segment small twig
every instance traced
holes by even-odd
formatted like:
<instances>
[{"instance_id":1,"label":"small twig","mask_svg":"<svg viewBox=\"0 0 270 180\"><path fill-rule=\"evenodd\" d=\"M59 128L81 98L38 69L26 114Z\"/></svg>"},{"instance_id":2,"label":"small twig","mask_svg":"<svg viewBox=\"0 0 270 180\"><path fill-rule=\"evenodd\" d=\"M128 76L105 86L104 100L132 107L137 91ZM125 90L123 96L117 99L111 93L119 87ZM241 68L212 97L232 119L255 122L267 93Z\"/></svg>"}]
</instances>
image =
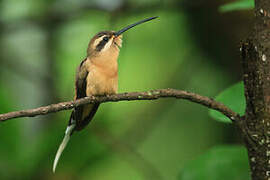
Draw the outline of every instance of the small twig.
<instances>
[{"instance_id":1,"label":"small twig","mask_svg":"<svg viewBox=\"0 0 270 180\"><path fill-rule=\"evenodd\" d=\"M216 101L210 98L193 93L185 91L172 89L160 89L156 90L152 90L144 92L134 92L117 94L113 95L101 96L94 96L82 98L75 101L63 102L57 104L53 104L33 109L17 111L7 113L3 114L0 114L0 121L4 121L9 119L23 117L33 117L39 115L44 115L55 112L71 109L78 106L91 103L95 103L116 102L120 101L143 100L155 100L161 98L171 97L179 99L183 99L191 101L205 106L212 109L216 110L220 112L229 118L234 121L239 119L240 115L230 109L223 104Z\"/></svg>"}]
</instances>

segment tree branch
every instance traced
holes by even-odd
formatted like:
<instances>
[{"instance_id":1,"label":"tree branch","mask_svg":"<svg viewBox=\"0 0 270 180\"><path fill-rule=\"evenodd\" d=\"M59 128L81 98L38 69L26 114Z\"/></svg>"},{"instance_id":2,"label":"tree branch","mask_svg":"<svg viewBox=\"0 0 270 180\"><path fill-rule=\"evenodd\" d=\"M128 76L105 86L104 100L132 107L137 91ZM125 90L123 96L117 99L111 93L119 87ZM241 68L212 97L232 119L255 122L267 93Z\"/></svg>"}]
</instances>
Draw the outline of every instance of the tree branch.
<instances>
[{"instance_id":1,"label":"tree branch","mask_svg":"<svg viewBox=\"0 0 270 180\"><path fill-rule=\"evenodd\" d=\"M143 100L156 100L156 99L169 97L188 100L202 105L220 112L232 120L233 122L240 119L240 115L230 109L223 104L216 101L210 98L193 93L185 91L172 89L159 89L157 90L152 90L144 92L134 92L117 94L113 95L101 96L95 96L87 97L73 101L66 102L62 102L57 104L53 104L33 109L24 110L11 112L3 114L0 114L0 122L10 119L22 117L33 117L39 115L45 115L51 113L74 108L85 104L94 103L116 102L120 101Z\"/></svg>"}]
</instances>

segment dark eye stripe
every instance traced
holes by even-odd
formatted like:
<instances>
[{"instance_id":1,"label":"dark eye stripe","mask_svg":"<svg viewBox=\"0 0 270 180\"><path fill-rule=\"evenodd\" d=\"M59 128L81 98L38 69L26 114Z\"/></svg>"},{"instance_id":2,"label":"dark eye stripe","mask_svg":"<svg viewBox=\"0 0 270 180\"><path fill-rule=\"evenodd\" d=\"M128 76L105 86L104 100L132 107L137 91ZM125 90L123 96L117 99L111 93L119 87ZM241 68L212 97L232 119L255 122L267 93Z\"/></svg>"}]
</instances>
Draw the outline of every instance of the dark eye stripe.
<instances>
[{"instance_id":1,"label":"dark eye stripe","mask_svg":"<svg viewBox=\"0 0 270 180\"><path fill-rule=\"evenodd\" d=\"M109 38L110 37L105 36L103 39L103 41L108 42Z\"/></svg>"},{"instance_id":2,"label":"dark eye stripe","mask_svg":"<svg viewBox=\"0 0 270 180\"><path fill-rule=\"evenodd\" d=\"M107 36L105 36L99 43L96 47L96 48L97 51L101 51L106 44L109 40L109 37Z\"/></svg>"}]
</instances>

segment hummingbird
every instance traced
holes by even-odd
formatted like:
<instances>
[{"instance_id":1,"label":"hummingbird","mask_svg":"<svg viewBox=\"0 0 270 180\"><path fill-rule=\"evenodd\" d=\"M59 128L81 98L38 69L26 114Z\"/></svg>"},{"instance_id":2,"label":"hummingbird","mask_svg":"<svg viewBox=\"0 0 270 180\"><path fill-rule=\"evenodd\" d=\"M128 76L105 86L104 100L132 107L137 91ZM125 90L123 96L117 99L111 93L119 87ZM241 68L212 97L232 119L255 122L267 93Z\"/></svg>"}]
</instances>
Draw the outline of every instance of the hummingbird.
<instances>
[{"instance_id":1,"label":"hummingbird","mask_svg":"<svg viewBox=\"0 0 270 180\"><path fill-rule=\"evenodd\" d=\"M119 54L120 49L122 45L122 34L126 31L138 25L143 23L158 18L155 16L137 22L129 25L125 27L118 31L102 31L96 34L90 41L88 45L86 58L80 63L78 67L76 72L75 85L75 100L89 96L97 96L105 95L116 94L118 90L118 63L117 61ZM85 128L90 122L93 118L97 111L100 104L98 102L93 104L89 104L75 107L70 116L69 122L65 132L64 138L58 149L53 165L53 172L55 172L56 167L60 157L68 142L71 136L75 131L79 131Z\"/></svg>"}]
</instances>

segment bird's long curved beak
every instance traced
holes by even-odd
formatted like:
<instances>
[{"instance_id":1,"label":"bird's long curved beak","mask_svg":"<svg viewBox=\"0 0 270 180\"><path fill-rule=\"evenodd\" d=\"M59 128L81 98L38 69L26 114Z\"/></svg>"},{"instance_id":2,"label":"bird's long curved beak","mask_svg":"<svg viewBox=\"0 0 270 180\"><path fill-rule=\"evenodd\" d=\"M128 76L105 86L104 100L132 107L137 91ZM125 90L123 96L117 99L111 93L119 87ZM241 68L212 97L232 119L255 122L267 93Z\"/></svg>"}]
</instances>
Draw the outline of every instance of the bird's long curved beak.
<instances>
[{"instance_id":1,"label":"bird's long curved beak","mask_svg":"<svg viewBox=\"0 0 270 180\"><path fill-rule=\"evenodd\" d=\"M140 21L133 24L127 26L116 32L115 32L114 36L115 34L115 38L116 37L120 35L131 28L132 28L138 25L143 23L157 18L159 16L154 16L156 17L151 17Z\"/></svg>"}]
</instances>

